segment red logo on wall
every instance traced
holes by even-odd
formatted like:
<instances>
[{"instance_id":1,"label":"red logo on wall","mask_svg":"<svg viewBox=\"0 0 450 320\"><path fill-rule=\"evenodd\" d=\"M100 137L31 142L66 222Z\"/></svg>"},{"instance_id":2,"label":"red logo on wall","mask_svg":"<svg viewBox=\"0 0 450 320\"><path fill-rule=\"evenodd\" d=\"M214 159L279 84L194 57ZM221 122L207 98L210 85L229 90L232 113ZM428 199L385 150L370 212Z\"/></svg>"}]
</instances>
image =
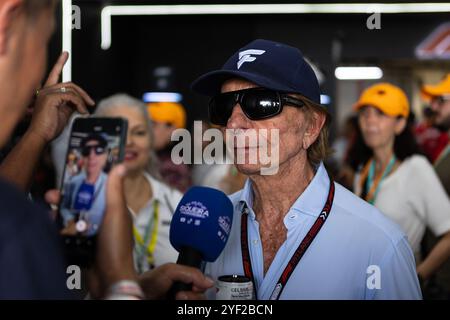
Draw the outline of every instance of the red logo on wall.
<instances>
[{"instance_id":1,"label":"red logo on wall","mask_svg":"<svg viewBox=\"0 0 450 320\"><path fill-rule=\"evenodd\" d=\"M437 28L423 41L418 46L415 51L417 57L421 59L450 59L450 23L446 23L441 25Z\"/></svg>"}]
</instances>

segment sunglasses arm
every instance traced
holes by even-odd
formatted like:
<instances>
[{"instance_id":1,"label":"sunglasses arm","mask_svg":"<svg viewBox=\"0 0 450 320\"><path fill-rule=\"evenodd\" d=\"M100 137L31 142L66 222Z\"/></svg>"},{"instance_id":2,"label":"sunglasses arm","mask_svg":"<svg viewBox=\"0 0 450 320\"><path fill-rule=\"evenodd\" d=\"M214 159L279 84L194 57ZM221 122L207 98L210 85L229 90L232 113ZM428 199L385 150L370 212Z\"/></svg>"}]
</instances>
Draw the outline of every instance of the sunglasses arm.
<instances>
[{"instance_id":1,"label":"sunglasses arm","mask_svg":"<svg viewBox=\"0 0 450 320\"><path fill-rule=\"evenodd\" d=\"M305 106L305 102L299 99L294 98L286 95L281 97L282 101L288 104L294 105L295 106L300 107L300 108Z\"/></svg>"}]
</instances>

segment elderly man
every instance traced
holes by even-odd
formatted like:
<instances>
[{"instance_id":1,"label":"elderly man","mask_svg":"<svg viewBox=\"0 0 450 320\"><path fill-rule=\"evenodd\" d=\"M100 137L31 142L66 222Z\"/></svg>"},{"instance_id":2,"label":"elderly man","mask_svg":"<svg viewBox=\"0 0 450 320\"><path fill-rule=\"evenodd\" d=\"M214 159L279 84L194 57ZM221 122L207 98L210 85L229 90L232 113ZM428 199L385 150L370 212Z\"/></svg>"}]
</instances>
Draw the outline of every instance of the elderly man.
<instances>
[{"instance_id":1,"label":"elderly man","mask_svg":"<svg viewBox=\"0 0 450 320\"><path fill-rule=\"evenodd\" d=\"M450 74L447 74L443 80L437 84L433 85L426 85L422 87L422 95L426 101L430 102L432 110L436 113L435 124L445 131L447 131L450 137ZM441 152L434 163L435 169L448 195L450 195L450 143Z\"/></svg>"},{"instance_id":2,"label":"elderly man","mask_svg":"<svg viewBox=\"0 0 450 320\"><path fill-rule=\"evenodd\" d=\"M241 275L251 279L258 299L421 299L421 292L415 269L414 257L404 234L375 208L357 197L330 179L322 162L327 153L328 114L320 104L319 86L315 74L298 49L283 44L265 40L255 40L232 55L221 69L205 74L193 83L193 90L211 97L209 108L211 121L223 128L245 133L250 130L278 129L279 169L274 175L262 174L261 161L236 163L238 171L250 176L243 189L230 197L235 209L233 225L228 243L217 261L206 266L206 273L215 279L224 275ZM235 146L235 154L243 153L248 156L260 148L259 143L242 147Z\"/></svg>"}]
</instances>

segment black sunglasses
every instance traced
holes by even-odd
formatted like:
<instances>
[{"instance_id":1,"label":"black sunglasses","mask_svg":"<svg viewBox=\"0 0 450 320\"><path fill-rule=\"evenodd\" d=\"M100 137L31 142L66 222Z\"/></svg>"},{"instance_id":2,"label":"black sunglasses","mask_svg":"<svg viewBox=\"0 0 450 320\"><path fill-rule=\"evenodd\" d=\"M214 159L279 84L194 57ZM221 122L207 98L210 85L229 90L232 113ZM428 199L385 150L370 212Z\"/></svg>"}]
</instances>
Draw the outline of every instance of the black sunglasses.
<instances>
[{"instance_id":1,"label":"black sunglasses","mask_svg":"<svg viewBox=\"0 0 450 320\"><path fill-rule=\"evenodd\" d=\"M281 113L284 105L289 104L300 108L305 106L305 102L290 96L285 93L281 93L276 91L263 88L252 88L241 90L218 94L210 100L209 107L209 116L211 123L222 126L226 126L235 105L239 103L245 115L252 120L260 120L273 117Z\"/></svg>"},{"instance_id":2,"label":"black sunglasses","mask_svg":"<svg viewBox=\"0 0 450 320\"><path fill-rule=\"evenodd\" d=\"M95 154L98 155L105 153L105 151L106 151L104 147L96 145L97 146L86 146L82 148L81 153L84 157L90 156L89 155L91 150L94 149Z\"/></svg>"}]
</instances>

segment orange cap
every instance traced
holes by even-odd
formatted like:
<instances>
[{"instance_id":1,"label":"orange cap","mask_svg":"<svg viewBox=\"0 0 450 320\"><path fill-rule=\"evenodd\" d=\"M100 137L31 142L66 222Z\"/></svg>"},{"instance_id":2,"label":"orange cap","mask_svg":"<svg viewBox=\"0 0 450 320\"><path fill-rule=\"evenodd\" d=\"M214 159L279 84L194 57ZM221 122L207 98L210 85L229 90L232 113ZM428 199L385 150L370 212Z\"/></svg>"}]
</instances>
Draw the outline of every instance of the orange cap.
<instances>
[{"instance_id":1,"label":"orange cap","mask_svg":"<svg viewBox=\"0 0 450 320\"><path fill-rule=\"evenodd\" d=\"M367 105L371 105L377 108L387 115L392 116L401 116L407 118L410 111L408 99L406 95L402 89L389 83L380 83L373 85L363 91L358 101L353 107L356 112L362 107Z\"/></svg>"},{"instance_id":2,"label":"orange cap","mask_svg":"<svg viewBox=\"0 0 450 320\"><path fill-rule=\"evenodd\" d=\"M421 94L423 99L427 101L431 100L434 96L435 97L446 95L450 95L450 73L445 76L445 77L442 81L434 85L424 85L421 89Z\"/></svg>"},{"instance_id":3,"label":"orange cap","mask_svg":"<svg viewBox=\"0 0 450 320\"><path fill-rule=\"evenodd\" d=\"M186 114L184 109L182 105L178 103L170 102L157 102L155 103L149 103L147 108L151 119L157 122L167 122L173 124L177 128L185 128L186 122Z\"/></svg>"}]
</instances>

